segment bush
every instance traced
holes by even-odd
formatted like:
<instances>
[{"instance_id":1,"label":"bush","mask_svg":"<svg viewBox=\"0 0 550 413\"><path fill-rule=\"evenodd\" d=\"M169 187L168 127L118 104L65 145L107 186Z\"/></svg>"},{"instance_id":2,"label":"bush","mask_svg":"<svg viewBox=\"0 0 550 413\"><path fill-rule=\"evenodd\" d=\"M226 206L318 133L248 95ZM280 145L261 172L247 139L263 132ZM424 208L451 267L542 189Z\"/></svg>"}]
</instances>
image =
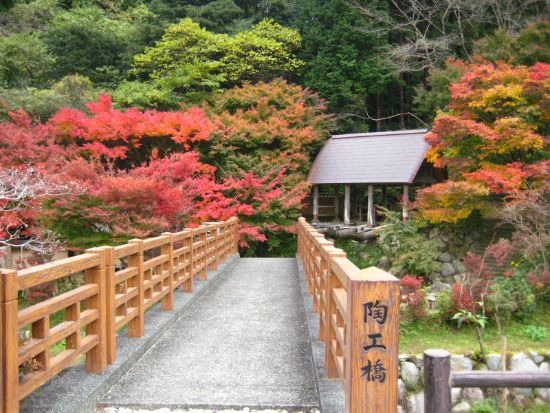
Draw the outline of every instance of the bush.
<instances>
[{"instance_id":1,"label":"bush","mask_svg":"<svg viewBox=\"0 0 550 413\"><path fill-rule=\"evenodd\" d=\"M423 281L424 281L422 277L416 277L409 275L405 275L400 281L400 287L401 303L404 304L404 316L408 318L417 319L424 318L426 315L425 300L425 292L422 288Z\"/></svg>"},{"instance_id":2,"label":"bush","mask_svg":"<svg viewBox=\"0 0 550 413\"><path fill-rule=\"evenodd\" d=\"M533 341L542 342L546 340L550 337L550 331L547 327L532 325L526 325L522 330L522 334L526 337Z\"/></svg>"},{"instance_id":3,"label":"bush","mask_svg":"<svg viewBox=\"0 0 550 413\"><path fill-rule=\"evenodd\" d=\"M390 271L397 274L401 274L408 273L414 275L419 275L428 276L432 273L437 272L441 269L441 263L437 261L442 249L443 245L441 241L437 239L429 239L422 231L426 226L425 222L417 218L412 219L406 222L402 221L398 213L389 211L385 209L381 209L386 217L386 223L391 225L384 226L378 241L384 251L388 256L391 262L391 266Z\"/></svg>"}]
</instances>

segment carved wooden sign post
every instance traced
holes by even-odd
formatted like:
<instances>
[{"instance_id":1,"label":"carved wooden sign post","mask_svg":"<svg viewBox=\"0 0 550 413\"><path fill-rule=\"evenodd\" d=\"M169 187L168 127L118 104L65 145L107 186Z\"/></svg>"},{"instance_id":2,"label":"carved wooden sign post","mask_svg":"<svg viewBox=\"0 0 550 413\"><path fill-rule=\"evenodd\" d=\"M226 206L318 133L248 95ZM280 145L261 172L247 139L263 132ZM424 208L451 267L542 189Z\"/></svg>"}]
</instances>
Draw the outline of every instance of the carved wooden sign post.
<instances>
[{"instance_id":1,"label":"carved wooden sign post","mask_svg":"<svg viewBox=\"0 0 550 413\"><path fill-rule=\"evenodd\" d=\"M398 340L399 316L399 282L396 277L375 267L372 267L358 272L350 277L350 284L348 290L348 313L351 317L350 327L346 333L346 359L350 361L346 369L346 411L356 413L393 413L397 412L398 396L397 388L399 344Z\"/></svg>"}]
</instances>

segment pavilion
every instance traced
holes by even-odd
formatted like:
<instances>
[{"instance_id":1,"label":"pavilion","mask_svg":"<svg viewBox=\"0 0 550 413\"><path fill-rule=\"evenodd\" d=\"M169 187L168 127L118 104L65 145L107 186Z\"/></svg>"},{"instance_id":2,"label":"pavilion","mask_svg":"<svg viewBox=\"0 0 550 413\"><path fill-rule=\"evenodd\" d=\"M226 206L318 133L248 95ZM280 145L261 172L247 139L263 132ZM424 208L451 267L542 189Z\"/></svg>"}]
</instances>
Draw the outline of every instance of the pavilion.
<instances>
[{"instance_id":1,"label":"pavilion","mask_svg":"<svg viewBox=\"0 0 550 413\"><path fill-rule=\"evenodd\" d=\"M368 185L367 220L367 226L375 226L374 187L381 186L384 195L388 186L402 186L403 194L403 219L407 219L408 215L407 205L409 197L409 184L431 184L438 181L437 172L424 160L429 147L424 138L428 130L413 130L335 135L328 140L316 158L310 171L308 181L313 185L313 222L319 222L319 189L320 185L344 186L344 201L343 224L351 224L350 206L351 186ZM335 220L339 220L338 197L335 201Z\"/></svg>"}]
</instances>

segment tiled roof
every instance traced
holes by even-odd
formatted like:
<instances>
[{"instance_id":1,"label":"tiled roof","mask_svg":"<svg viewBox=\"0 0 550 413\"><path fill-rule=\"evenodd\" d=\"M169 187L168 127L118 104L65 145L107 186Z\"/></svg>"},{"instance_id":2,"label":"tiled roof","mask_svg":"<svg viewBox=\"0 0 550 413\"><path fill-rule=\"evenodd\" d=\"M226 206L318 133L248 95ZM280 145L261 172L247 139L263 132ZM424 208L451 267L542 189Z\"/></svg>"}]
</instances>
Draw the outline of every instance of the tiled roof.
<instances>
[{"instance_id":1,"label":"tiled roof","mask_svg":"<svg viewBox=\"0 0 550 413\"><path fill-rule=\"evenodd\" d=\"M399 184L412 183L424 159L429 146L424 140L427 130L408 130L357 134L335 135L328 140L316 159L310 171L308 181L313 184L337 184L360 183L371 184L394 183Z\"/></svg>"}]
</instances>

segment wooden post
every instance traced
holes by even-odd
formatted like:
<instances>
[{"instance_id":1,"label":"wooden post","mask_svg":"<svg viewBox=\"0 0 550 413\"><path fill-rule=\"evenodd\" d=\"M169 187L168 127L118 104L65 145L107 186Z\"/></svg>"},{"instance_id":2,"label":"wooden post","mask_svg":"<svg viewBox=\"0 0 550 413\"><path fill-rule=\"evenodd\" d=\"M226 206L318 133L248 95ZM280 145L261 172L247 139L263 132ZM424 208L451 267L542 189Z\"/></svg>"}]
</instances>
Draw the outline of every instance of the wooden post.
<instances>
[{"instance_id":1,"label":"wooden post","mask_svg":"<svg viewBox=\"0 0 550 413\"><path fill-rule=\"evenodd\" d=\"M138 308L138 316L131 320L128 325L128 337L137 338L143 337L144 333L144 283L143 260L144 256L143 241L139 239L133 239L128 242L136 245L139 250L135 253L128 257L128 265L131 267L136 267L138 273L137 277L133 277L131 287L137 287L138 294L132 301L132 307Z\"/></svg>"},{"instance_id":2,"label":"wooden post","mask_svg":"<svg viewBox=\"0 0 550 413\"><path fill-rule=\"evenodd\" d=\"M200 277L199 275L200 280L206 280L208 276L208 238L206 229L200 235L200 239L203 243L201 249L203 256L201 260L202 268L200 272ZM201 228L205 228L204 226L201 226Z\"/></svg>"},{"instance_id":3,"label":"wooden post","mask_svg":"<svg viewBox=\"0 0 550 413\"><path fill-rule=\"evenodd\" d=\"M409 213L408 209L409 205L409 186L405 184L404 186L403 184L403 214L402 218L405 223L407 221L409 217Z\"/></svg>"},{"instance_id":4,"label":"wooden post","mask_svg":"<svg viewBox=\"0 0 550 413\"><path fill-rule=\"evenodd\" d=\"M319 194L319 190L318 185L313 185L313 222L318 222L319 218L319 200L318 198Z\"/></svg>"},{"instance_id":5,"label":"wooden post","mask_svg":"<svg viewBox=\"0 0 550 413\"><path fill-rule=\"evenodd\" d=\"M3 413L15 413L19 412L19 382L18 371L19 367L18 362L18 325L17 320L18 304L17 295L18 291L17 280L17 272L13 270L0 270L2 285L2 349Z\"/></svg>"},{"instance_id":6,"label":"wooden post","mask_svg":"<svg viewBox=\"0 0 550 413\"><path fill-rule=\"evenodd\" d=\"M426 413L449 413L451 410L451 389L449 380L451 371L450 364L451 355L448 351L436 349L429 349L424 352L424 404Z\"/></svg>"},{"instance_id":7,"label":"wooden post","mask_svg":"<svg viewBox=\"0 0 550 413\"><path fill-rule=\"evenodd\" d=\"M96 254L100 257L100 262L98 266L85 270L85 282L88 284L96 284L98 287L98 293L87 300L87 309L96 309L99 314L99 318L86 326L86 335L97 335L99 343L86 354L86 367L89 372L100 373L105 370L107 363L106 318L107 311L106 310L106 250L102 248L93 248L86 251L88 253Z\"/></svg>"},{"instance_id":8,"label":"wooden post","mask_svg":"<svg viewBox=\"0 0 550 413\"><path fill-rule=\"evenodd\" d=\"M192 292L193 288L194 271L193 268L193 239L192 230L185 230L191 233L184 239L184 247L189 248L188 257L189 261L187 269L188 273L187 274L189 278L184 282L183 287L184 292L188 292L188 293Z\"/></svg>"},{"instance_id":9,"label":"wooden post","mask_svg":"<svg viewBox=\"0 0 550 413\"><path fill-rule=\"evenodd\" d=\"M368 199L367 220L367 225L372 228L375 224L375 220L374 199L374 187L371 183L371 185L368 185Z\"/></svg>"},{"instance_id":10,"label":"wooden post","mask_svg":"<svg viewBox=\"0 0 550 413\"><path fill-rule=\"evenodd\" d=\"M346 358L345 377L346 413L396 413L398 402L397 382L398 378L399 334L399 280L390 274L375 267L370 267L349 276L347 298L347 311L349 324L346 328Z\"/></svg>"},{"instance_id":11,"label":"wooden post","mask_svg":"<svg viewBox=\"0 0 550 413\"><path fill-rule=\"evenodd\" d=\"M339 203L338 188L336 185L334 189L335 190L334 201L335 217L335 221L338 222L339 220Z\"/></svg>"},{"instance_id":12,"label":"wooden post","mask_svg":"<svg viewBox=\"0 0 550 413\"><path fill-rule=\"evenodd\" d=\"M162 287L169 287L169 293L162 298L162 307L164 311L172 311L174 304L174 291L173 268L173 237L172 233L162 233L162 235L168 238L166 243L162 244L161 249L161 255L168 255L168 261L162 265L162 272L164 277L164 272L168 272L168 277L162 280Z\"/></svg>"},{"instance_id":13,"label":"wooden post","mask_svg":"<svg viewBox=\"0 0 550 413\"><path fill-rule=\"evenodd\" d=\"M115 362L116 358L116 331L115 322L116 318L115 297L115 251L114 247L104 247L105 252L106 272L106 337L107 359L107 364L111 364Z\"/></svg>"},{"instance_id":14,"label":"wooden post","mask_svg":"<svg viewBox=\"0 0 550 413\"><path fill-rule=\"evenodd\" d=\"M344 210L344 224L350 224L350 200L351 194L350 185L345 185L345 189Z\"/></svg>"},{"instance_id":15,"label":"wooden post","mask_svg":"<svg viewBox=\"0 0 550 413\"><path fill-rule=\"evenodd\" d=\"M320 319L319 340L326 343L329 338L328 332L330 329L331 315L334 314L335 308L332 298L332 291L336 286L337 283L336 276L331 269L331 263L334 258L341 257L346 257L346 254L343 250L332 247L327 249L326 256L327 258L325 264L326 265L324 277L322 281L324 284L323 290L325 307L324 308L324 313L322 313Z\"/></svg>"}]
</instances>

